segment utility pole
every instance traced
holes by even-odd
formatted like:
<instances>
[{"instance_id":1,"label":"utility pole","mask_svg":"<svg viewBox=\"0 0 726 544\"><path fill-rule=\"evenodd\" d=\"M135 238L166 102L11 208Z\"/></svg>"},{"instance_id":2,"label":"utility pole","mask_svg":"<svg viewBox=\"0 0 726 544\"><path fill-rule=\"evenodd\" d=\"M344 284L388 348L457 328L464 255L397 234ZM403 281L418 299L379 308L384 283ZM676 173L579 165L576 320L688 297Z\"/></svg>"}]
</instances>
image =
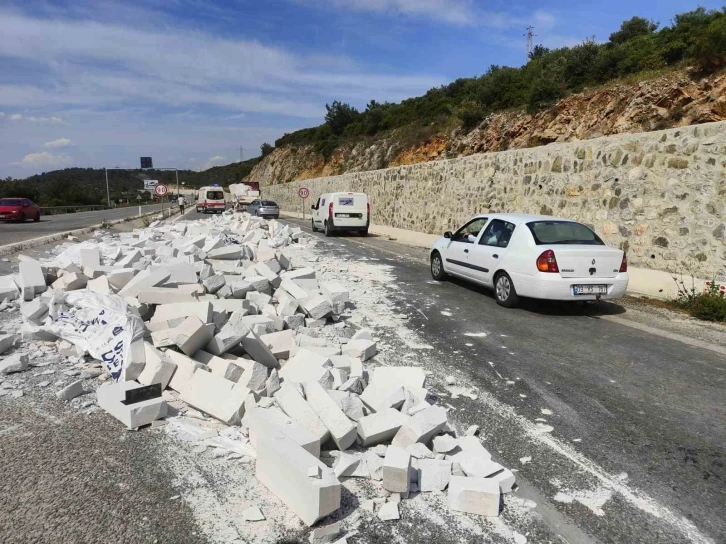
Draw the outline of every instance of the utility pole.
<instances>
[{"instance_id":1,"label":"utility pole","mask_svg":"<svg viewBox=\"0 0 726 544\"><path fill-rule=\"evenodd\" d=\"M107 196L108 206L109 210L111 207L110 194L109 190L108 175L108 169L104 167L105 174L105 178L107 191Z\"/></svg>"},{"instance_id":2,"label":"utility pole","mask_svg":"<svg viewBox=\"0 0 726 544\"><path fill-rule=\"evenodd\" d=\"M536 37L536 34L534 34L534 26L529 26L526 30L528 31L524 35L527 39L526 43L527 55L527 59L528 61L533 50L533 45L534 37Z\"/></svg>"},{"instance_id":3,"label":"utility pole","mask_svg":"<svg viewBox=\"0 0 726 544\"><path fill-rule=\"evenodd\" d=\"M244 147L240 146L240 162L242 162L244 161L243 156L243 148Z\"/></svg>"}]
</instances>

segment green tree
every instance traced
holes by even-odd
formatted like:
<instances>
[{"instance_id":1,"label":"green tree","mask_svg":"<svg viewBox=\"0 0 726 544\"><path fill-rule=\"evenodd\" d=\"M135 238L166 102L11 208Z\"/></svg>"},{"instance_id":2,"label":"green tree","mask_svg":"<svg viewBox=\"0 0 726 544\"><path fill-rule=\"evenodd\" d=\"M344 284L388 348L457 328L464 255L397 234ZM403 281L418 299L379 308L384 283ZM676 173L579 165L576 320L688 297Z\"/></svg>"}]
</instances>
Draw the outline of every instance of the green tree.
<instances>
[{"instance_id":1,"label":"green tree","mask_svg":"<svg viewBox=\"0 0 726 544\"><path fill-rule=\"evenodd\" d=\"M610 42L615 45L627 42L633 38L639 36L651 34L657 30L659 23L636 16L635 16L621 24L620 30L617 31L611 34L609 38Z\"/></svg>"},{"instance_id":2,"label":"green tree","mask_svg":"<svg viewBox=\"0 0 726 544\"><path fill-rule=\"evenodd\" d=\"M274 149L274 147L270 144L266 142L262 144L261 144L260 148L262 157L264 157L270 154Z\"/></svg>"},{"instance_id":3,"label":"green tree","mask_svg":"<svg viewBox=\"0 0 726 544\"><path fill-rule=\"evenodd\" d=\"M331 105L326 104L326 110L325 121L330 127L333 133L337 135L341 135L347 126L353 122L359 116L359 112L352 106L346 103L342 103L338 101L334 101Z\"/></svg>"},{"instance_id":4,"label":"green tree","mask_svg":"<svg viewBox=\"0 0 726 544\"><path fill-rule=\"evenodd\" d=\"M550 49L542 45L537 44L533 49L528 55L528 58L531 60L541 58L550 53Z\"/></svg>"},{"instance_id":5,"label":"green tree","mask_svg":"<svg viewBox=\"0 0 726 544\"><path fill-rule=\"evenodd\" d=\"M708 25L696 40L693 49L693 57L701 70L708 71L714 71L726 65L726 7L723 13L715 17Z\"/></svg>"}]
</instances>

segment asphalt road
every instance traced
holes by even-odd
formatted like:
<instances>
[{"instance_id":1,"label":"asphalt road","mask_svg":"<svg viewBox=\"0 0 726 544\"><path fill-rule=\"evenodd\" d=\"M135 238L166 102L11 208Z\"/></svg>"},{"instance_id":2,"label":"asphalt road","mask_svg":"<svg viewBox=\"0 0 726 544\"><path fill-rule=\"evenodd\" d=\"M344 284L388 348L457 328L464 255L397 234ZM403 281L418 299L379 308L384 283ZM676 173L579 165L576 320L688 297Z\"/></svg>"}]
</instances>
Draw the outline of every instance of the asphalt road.
<instances>
[{"instance_id":1,"label":"asphalt road","mask_svg":"<svg viewBox=\"0 0 726 544\"><path fill-rule=\"evenodd\" d=\"M631 487L645 493L700 533L695 539L710 538L715 542L726 542L726 521L722 514L726 498L726 402L726 356L599 318L608 314L621 314L626 311L617 304L582 307L532 301L512 311L499 307L489 292L464 282L450 281L433 286L426 261L428 253L374 237L338 236L328 239L318 234L332 249L356 258L379 259L392 266L397 278L400 308L409 310L410 323L438 351L450 354L450 365L463 372L479 391L489 392L501 404L516 407L517 413L533 420L544 418L554 427L553 438L572 444L588 462L557 464L563 455L548 456L547 463L528 462L518 473L544 497L556 495L568 471L588 473L590 461L608 473L618 475ZM685 542L684 531L673 528L680 522L660 522L615 493L607 508L614 509L617 521L577 507L578 501L553 502L549 505L601 542ZM515 430L502 430L489 436L487 444L501 453L505 466L515 466L525 449ZM462 337L462 331L486 331L486 337ZM475 422L486 428L492 423L483 412ZM310 232L308 221L284 219ZM605 492L617 488L617 484L603 484Z\"/></svg>"},{"instance_id":2,"label":"asphalt road","mask_svg":"<svg viewBox=\"0 0 726 544\"><path fill-rule=\"evenodd\" d=\"M53 234L90 226L101 223L106 220L110 221L132 217L138 214L138 206L133 207L94 211L60 215L42 216L39 222L27 221L23 223L11 222L0 222L0 245L15 243ZM159 204L141 206L142 214L161 209Z\"/></svg>"}]
</instances>

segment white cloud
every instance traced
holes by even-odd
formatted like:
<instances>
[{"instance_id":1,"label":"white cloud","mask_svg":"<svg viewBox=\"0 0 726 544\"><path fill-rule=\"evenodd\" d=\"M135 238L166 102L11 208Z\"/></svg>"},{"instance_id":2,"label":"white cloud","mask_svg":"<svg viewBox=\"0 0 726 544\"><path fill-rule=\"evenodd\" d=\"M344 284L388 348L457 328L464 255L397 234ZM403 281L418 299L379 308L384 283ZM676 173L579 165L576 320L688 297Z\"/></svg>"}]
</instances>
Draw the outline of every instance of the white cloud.
<instances>
[{"instance_id":1,"label":"white cloud","mask_svg":"<svg viewBox=\"0 0 726 544\"><path fill-rule=\"evenodd\" d=\"M63 154L55 154L45 151L46 152L31 153L24 156L22 160L14 164L27 168L43 168L48 167L59 168L70 165L73 162L70 156Z\"/></svg>"},{"instance_id":2,"label":"white cloud","mask_svg":"<svg viewBox=\"0 0 726 544\"><path fill-rule=\"evenodd\" d=\"M4 117L5 115L5 113L1 111L0 112L0 118Z\"/></svg>"},{"instance_id":3,"label":"white cloud","mask_svg":"<svg viewBox=\"0 0 726 544\"><path fill-rule=\"evenodd\" d=\"M65 138L58 138L58 139L44 143L44 147L49 148L53 148L66 147L72 144L72 140Z\"/></svg>"},{"instance_id":4,"label":"white cloud","mask_svg":"<svg viewBox=\"0 0 726 544\"><path fill-rule=\"evenodd\" d=\"M369 12L397 14L408 16L426 18L443 21L451 24L466 25L474 24L476 19L471 0L326 0L337 7Z\"/></svg>"},{"instance_id":5,"label":"white cloud","mask_svg":"<svg viewBox=\"0 0 726 544\"><path fill-rule=\"evenodd\" d=\"M24 120L32 123L47 124L62 124L63 122L62 118L55 116L49 117L27 116L17 113L11 115L10 119L14 121L19 121Z\"/></svg>"},{"instance_id":6,"label":"white cloud","mask_svg":"<svg viewBox=\"0 0 726 544\"><path fill-rule=\"evenodd\" d=\"M215 166L219 166L225 163L229 163L225 156L217 155L210 158L205 164L200 167L200 170L206 170Z\"/></svg>"},{"instance_id":7,"label":"white cloud","mask_svg":"<svg viewBox=\"0 0 726 544\"><path fill-rule=\"evenodd\" d=\"M23 116L20 114L12 114L10 117L10 119L14 121L17 120L22 120Z\"/></svg>"}]
</instances>

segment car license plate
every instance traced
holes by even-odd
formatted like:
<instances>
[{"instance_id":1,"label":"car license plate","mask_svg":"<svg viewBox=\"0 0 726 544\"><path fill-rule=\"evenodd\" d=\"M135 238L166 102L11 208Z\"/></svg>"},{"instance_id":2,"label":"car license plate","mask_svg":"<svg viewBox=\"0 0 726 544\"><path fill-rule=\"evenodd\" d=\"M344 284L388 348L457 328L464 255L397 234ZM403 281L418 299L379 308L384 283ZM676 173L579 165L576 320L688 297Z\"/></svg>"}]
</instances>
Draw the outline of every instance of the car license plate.
<instances>
[{"instance_id":1,"label":"car license plate","mask_svg":"<svg viewBox=\"0 0 726 544\"><path fill-rule=\"evenodd\" d=\"M336 217L345 218L349 218L350 216L349 214L343 213L340 213L336 214Z\"/></svg>"},{"instance_id":2,"label":"car license plate","mask_svg":"<svg viewBox=\"0 0 726 544\"><path fill-rule=\"evenodd\" d=\"M573 285L573 295L588 295L607 294L607 285Z\"/></svg>"}]
</instances>

